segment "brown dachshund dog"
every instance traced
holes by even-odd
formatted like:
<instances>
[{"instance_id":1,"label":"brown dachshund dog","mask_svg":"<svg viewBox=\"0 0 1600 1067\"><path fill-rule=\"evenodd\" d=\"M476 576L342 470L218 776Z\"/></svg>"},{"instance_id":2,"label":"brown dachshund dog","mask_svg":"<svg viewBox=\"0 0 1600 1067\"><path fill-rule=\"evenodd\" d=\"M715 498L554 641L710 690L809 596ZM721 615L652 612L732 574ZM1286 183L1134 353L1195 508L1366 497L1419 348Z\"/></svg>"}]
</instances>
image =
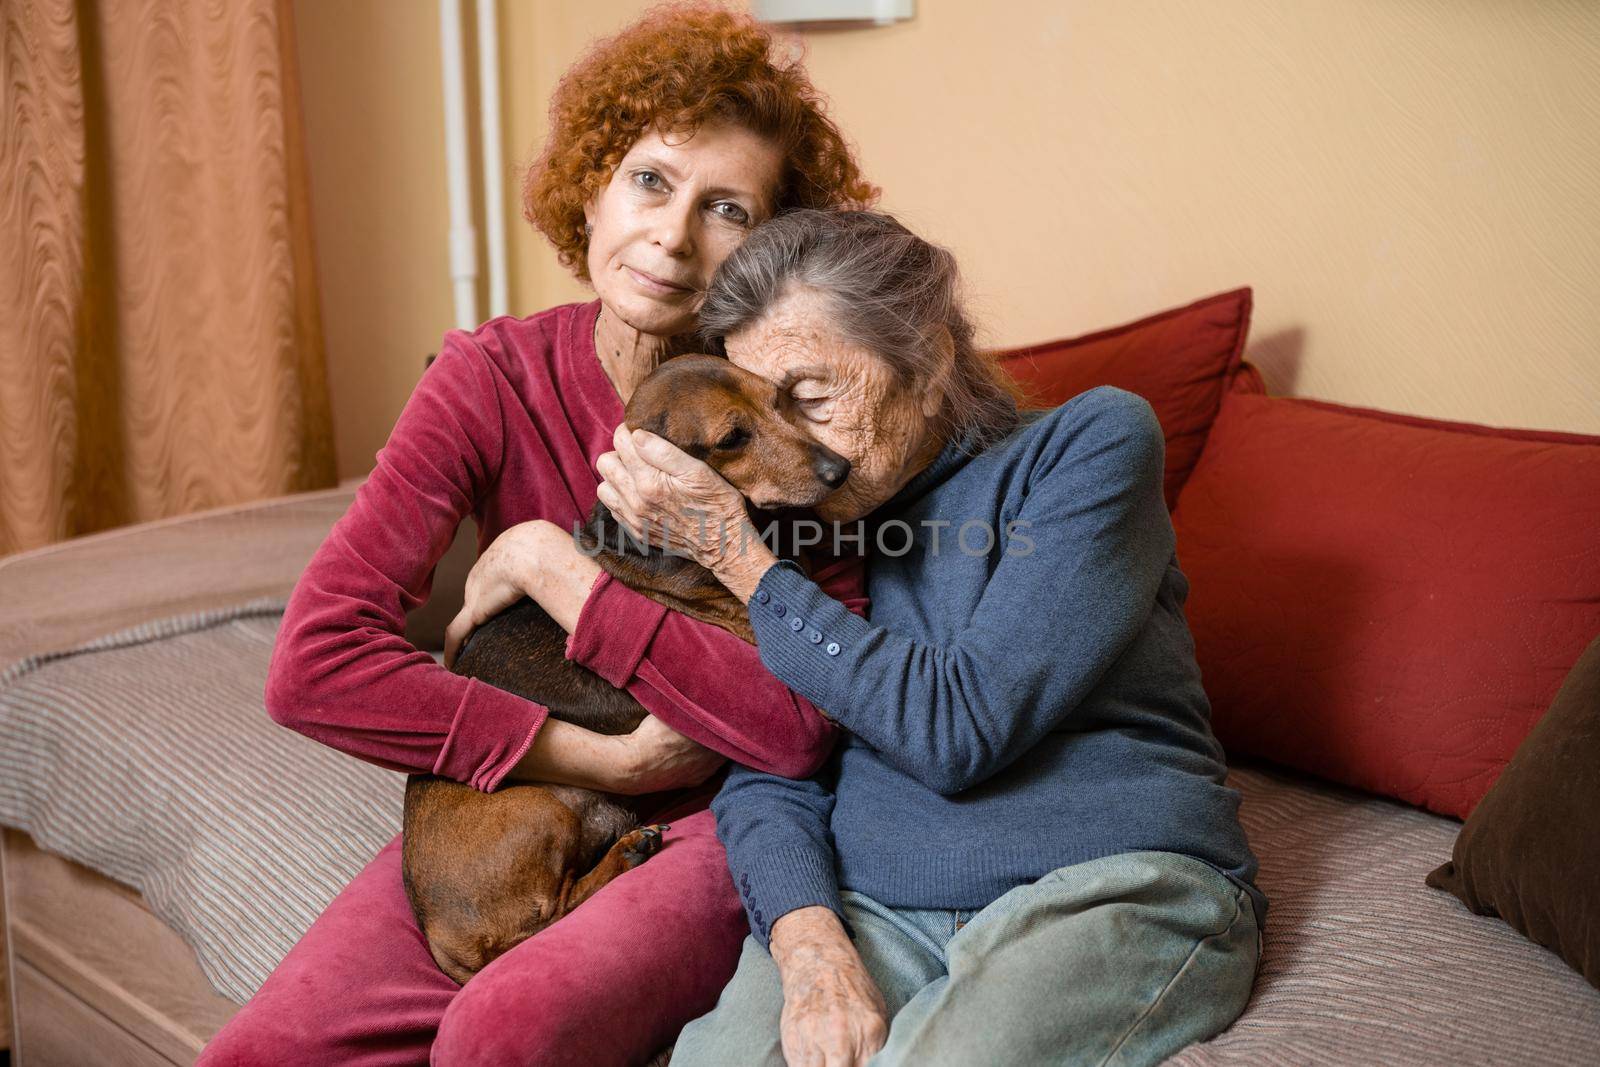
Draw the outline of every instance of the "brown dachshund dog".
<instances>
[{"instance_id":1,"label":"brown dachshund dog","mask_svg":"<svg viewBox=\"0 0 1600 1067\"><path fill-rule=\"evenodd\" d=\"M404 800L403 878L408 899L437 964L462 985L488 963L576 907L616 876L642 863L660 848L664 826L642 827L628 798L567 786L512 784L489 794L435 775L411 775ZM845 481L850 462L815 442L793 424L786 405L770 383L711 356L686 355L665 362L637 388L626 407L625 424L654 432L715 469L761 511L812 507ZM453 669L548 707L552 716L597 732L617 735L633 731L647 712L627 693L565 658L566 632L535 603L525 599L484 624L471 636ZM640 545L598 501L578 543L612 576L661 604L754 642L745 607L705 569L687 558Z\"/></svg>"}]
</instances>

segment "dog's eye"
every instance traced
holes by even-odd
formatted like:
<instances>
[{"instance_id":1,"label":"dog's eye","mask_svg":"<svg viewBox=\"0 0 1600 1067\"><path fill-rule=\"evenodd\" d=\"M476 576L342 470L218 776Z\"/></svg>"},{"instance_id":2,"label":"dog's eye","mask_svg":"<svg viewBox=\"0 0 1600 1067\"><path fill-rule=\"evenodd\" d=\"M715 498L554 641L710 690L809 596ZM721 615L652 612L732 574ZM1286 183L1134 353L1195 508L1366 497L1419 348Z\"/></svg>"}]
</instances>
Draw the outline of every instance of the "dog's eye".
<instances>
[{"instance_id":1,"label":"dog's eye","mask_svg":"<svg viewBox=\"0 0 1600 1067\"><path fill-rule=\"evenodd\" d=\"M742 427L735 427L726 434L722 439L717 442L716 447L721 450L731 450L739 447L748 441L750 433Z\"/></svg>"}]
</instances>

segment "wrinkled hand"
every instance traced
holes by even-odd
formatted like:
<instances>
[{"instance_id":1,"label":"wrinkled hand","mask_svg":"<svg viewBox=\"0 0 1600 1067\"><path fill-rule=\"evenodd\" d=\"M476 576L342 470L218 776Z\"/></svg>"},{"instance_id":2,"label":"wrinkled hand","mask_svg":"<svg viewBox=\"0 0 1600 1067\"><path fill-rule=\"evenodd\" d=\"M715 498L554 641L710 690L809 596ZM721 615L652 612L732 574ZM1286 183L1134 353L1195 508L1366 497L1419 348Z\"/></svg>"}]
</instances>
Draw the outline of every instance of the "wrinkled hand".
<instances>
[{"instance_id":1,"label":"wrinkled hand","mask_svg":"<svg viewBox=\"0 0 1600 1067\"><path fill-rule=\"evenodd\" d=\"M620 775L613 792L635 795L698 785L715 773L725 761L725 757L703 746L674 730L653 715L646 715L638 727L624 738L627 751L626 770Z\"/></svg>"},{"instance_id":2,"label":"wrinkled hand","mask_svg":"<svg viewBox=\"0 0 1600 1067\"><path fill-rule=\"evenodd\" d=\"M474 564L466 581L463 607L447 627L445 633L444 664L452 668L463 644L476 628L523 597L535 595L536 577L541 559L547 553L553 537L571 541L570 535L546 520L535 520L510 527L502 532Z\"/></svg>"},{"instance_id":3,"label":"wrinkled hand","mask_svg":"<svg viewBox=\"0 0 1600 1067\"><path fill-rule=\"evenodd\" d=\"M598 497L634 535L658 547L689 558L714 571L739 547L742 525L749 525L743 496L708 465L692 457L663 438L643 430L630 431L624 423L618 426L612 439L616 450L600 456L595 468L603 480L598 489Z\"/></svg>"},{"instance_id":4,"label":"wrinkled hand","mask_svg":"<svg viewBox=\"0 0 1600 1067\"><path fill-rule=\"evenodd\" d=\"M826 907L808 907L787 913L774 924L770 945L781 976L784 1000L780 1026L782 1048L788 1067L863 1067L886 1042L889 1027L887 1005L836 915Z\"/></svg>"}]
</instances>

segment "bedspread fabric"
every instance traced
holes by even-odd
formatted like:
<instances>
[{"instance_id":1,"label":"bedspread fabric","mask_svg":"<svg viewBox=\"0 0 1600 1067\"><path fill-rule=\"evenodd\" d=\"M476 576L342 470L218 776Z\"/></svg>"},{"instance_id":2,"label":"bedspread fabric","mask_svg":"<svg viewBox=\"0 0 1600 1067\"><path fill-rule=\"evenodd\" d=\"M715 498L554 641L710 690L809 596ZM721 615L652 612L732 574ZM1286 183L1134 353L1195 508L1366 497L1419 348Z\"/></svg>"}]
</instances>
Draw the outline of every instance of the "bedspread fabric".
<instances>
[{"instance_id":1,"label":"bedspread fabric","mask_svg":"<svg viewBox=\"0 0 1600 1067\"><path fill-rule=\"evenodd\" d=\"M275 724L264 712L261 693L283 601L257 601L150 622L70 650L29 657L0 671L0 823L27 831L39 845L139 890L152 910L194 947L203 971L218 993L243 1004L332 898L399 829L405 777L351 758Z\"/></svg>"}]
</instances>

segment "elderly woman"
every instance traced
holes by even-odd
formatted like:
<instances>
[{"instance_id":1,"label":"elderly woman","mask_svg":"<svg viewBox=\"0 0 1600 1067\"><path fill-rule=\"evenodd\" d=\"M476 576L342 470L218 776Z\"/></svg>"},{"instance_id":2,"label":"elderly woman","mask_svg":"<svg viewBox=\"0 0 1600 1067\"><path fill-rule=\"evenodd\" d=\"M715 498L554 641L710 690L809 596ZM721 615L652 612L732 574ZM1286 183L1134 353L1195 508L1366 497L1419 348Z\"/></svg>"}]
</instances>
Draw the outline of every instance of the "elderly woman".
<instances>
[{"instance_id":1,"label":"elderly woman","mask_svg":"<svg viewBox=\"0 0 1600 1067\"><path fill-rule=\"evenodd\" d=\"M772 382L776 402L801 411L817 439L853 462L848 482L824 503L821 514L873 549L868 622L754 539L715 535L719 524L736 530L741 503L709 469L649 434L602 465L600 496L637 532L654 531L710 567L748 605L764 664L850 732L825 774L797 782L747 768L732 771L713 808L752 927L735 976L715 1010L683 1031L673 1064L882 1064L1151 1064L1228 1026L1250 995L1266 908L1210 717L1182 607L1187 593L1162 495L1163 434L1147 402L1120 389L1095 388L1048 412L1019 415L992 365L975 350L951 257L880 213L800 211L764 224L721 266L701 312L702 329L740 366Z\"/></svg>"},{"instance_id":2,"label":"elderly woman","mask_svg":"<svg viewBox=\"0 0 1600 1067\"><path fill-rule=\"evenodd\" d=\"M768 34L748 16L694 6L659 10L589 52L555 90L550 139L525 184L527 215L599 298L448 335L351 507L310 562L287 608L271 665L265 700L274 719L349 754L399 771L439 773L489 792L505 781L539 780L635 794L697 786L729 757L764 771L805 776L821 765L833 743L833 726L764 670L754 648L720 629L666 611L601 574L570 537L596 502L596 459L612 447L628 395L662 358L685 346L711 274L758 223L784 208L867 203L874 195L801 68L779 57ZM398 836L332 902L257 993L201 1055L202 1064L635 1063L662 1048L686 1021L709 1009L733 971L747 926L711 821L709 788L674 797L645 813L673 824L663 851L459 987L435 965L405 898ZM603 737L547 717L546 708L453 674L404 640L405 613L427 598L433 570L465 515L474 515L483 547L452 641L507 601L533 594L572 634L568 654L632 693L651 714L631 737ZM859 593L861 571L842 564L817 573L837 596Z\"/></svg>"}]
</instances>

